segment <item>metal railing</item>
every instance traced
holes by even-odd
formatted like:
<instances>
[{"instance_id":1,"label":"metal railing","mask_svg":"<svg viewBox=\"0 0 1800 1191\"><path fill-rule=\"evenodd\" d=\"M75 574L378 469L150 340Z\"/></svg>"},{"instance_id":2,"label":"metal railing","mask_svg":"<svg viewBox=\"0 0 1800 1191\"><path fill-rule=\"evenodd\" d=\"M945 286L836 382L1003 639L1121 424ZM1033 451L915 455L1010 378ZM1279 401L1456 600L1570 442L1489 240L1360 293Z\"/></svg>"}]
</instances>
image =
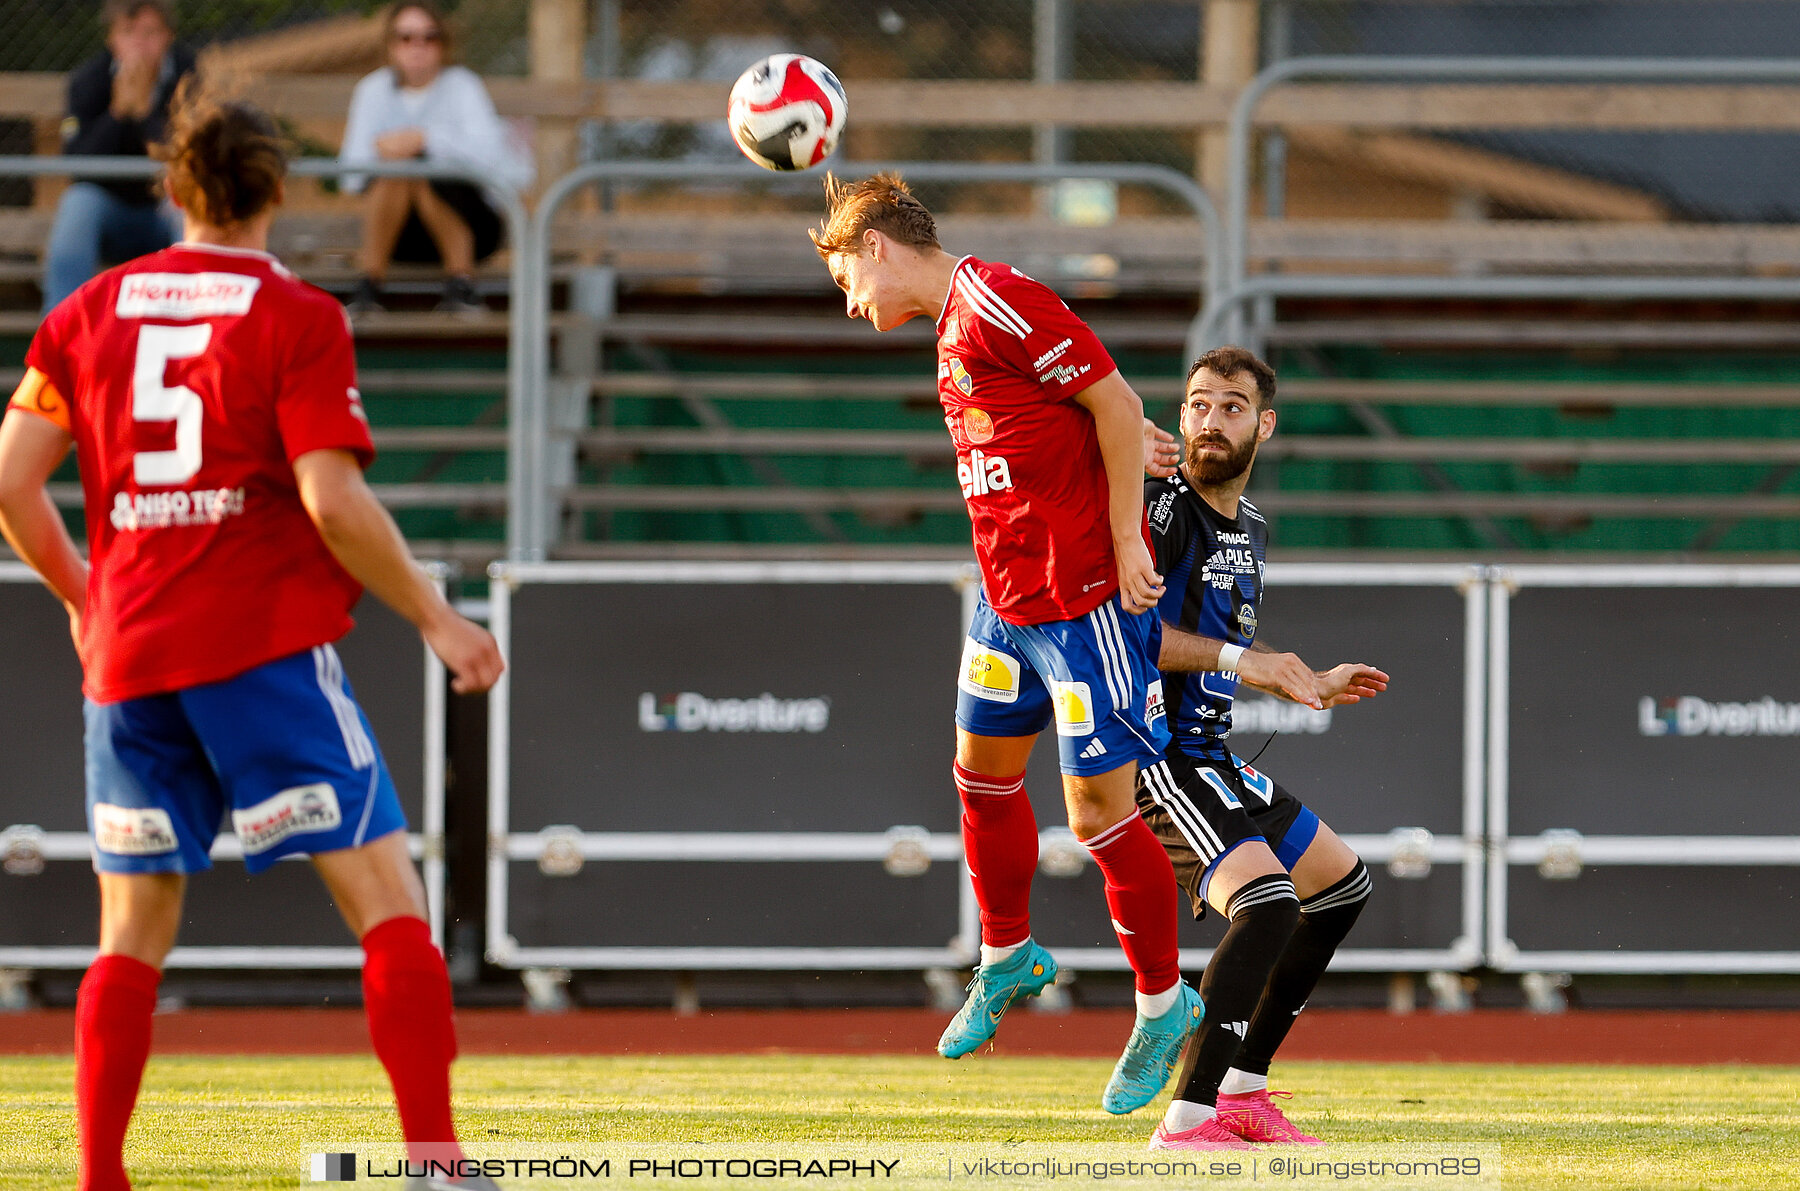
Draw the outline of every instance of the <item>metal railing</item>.
<instances>
[{"instance_id":1,"label":"metal railing","mask_svg":"<svg viewBox=\"0 0 1800 1191\"><path fill-rule=\"evenodd\" d=\"M509 285L512 292L508 320L507 537L510 552L523 537L520 520L526 508L525 493L529 474L523 463L531 454L525 432L530 420L524 416L534 370L531 353L544 340L529 333L529 311L516 295L536 292L534 269L537 259L528 249L532 241L532 220L519 195L486 172L461 164L415 161L361 163L352 168L333 158L300 158L289 162L289 173L295 177L340 178L348 175L464 181L481 187L505 220L511 251ZM79 180L153 178L163 173L162 163L143 157L0 156L0 177L71 177Z\"/></svg>"},{"instance_id":2,"label":"metal railing","mask_svg":"<svg viewBox=\"0 0 1800 1191\"><path fill-rule=\"evenodd\" d=\"M529 416L531 453L524 457L530 475L537 478L530 491L520 539L508 553L513 560L543 560L550 540L551 501L547 482L550 373L550 262L553 222L565 202L585 186L608 183L750 183L784 189L817 189L821 176L816 173L774 174L749 165L643 161L604 161L581 166L550 184L539 201L530 245L532 290L526 291L532 335ZM1199 221L1204 242L1204 273L1196 281L1201 305L1218 289L1224 276L1222 225L1210 196L1190 177L1164 166L1141 164L1062 164L833 161L832 168L841 175L861 175L892 169L915 182L999 182L1044 183L1072 179L1091 179L1156 188L1182 201ZM829 281L821 269L821 291Z\"/></svg>"}]
</instances>

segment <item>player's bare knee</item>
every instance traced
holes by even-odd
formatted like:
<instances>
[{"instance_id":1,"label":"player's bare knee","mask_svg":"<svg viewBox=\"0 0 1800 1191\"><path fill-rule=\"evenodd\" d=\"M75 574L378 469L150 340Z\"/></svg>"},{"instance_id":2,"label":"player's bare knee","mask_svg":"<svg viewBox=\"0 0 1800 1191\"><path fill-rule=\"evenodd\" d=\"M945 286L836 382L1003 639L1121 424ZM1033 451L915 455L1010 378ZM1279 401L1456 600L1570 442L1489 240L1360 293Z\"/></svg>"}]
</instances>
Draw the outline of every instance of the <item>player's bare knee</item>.
<instances>
[{"instance_id":1,"label":"player's bare knee","mask_svg":"<svg viewBox=\"0 0 1800 1191\"><path fill-rule=\"evenodd\" d=\"M959 728L957 732L956 764L967 771L987 777L1009 779L1024 772L1036 736L1015 737L981 736Z\"/></svg>"},{"instance_id":2,"label":"player's bare knee","mask_svg":"<svg viewBox=\"0 0 1800 1191\"><path fill-rule=\"evenodd\" d=\"M1070 828L1079 839L1091 839L1137 813L1136 788L1137 766L1129 764L1104 773L1091 775L1064 774L1064 792Z\"/></svg>"},{"instance_id":3,"label":"player's bare knee","mask_svg":"<svg viewBox=\"0 0 1800 1191\"><path fill-rule=\"evenodd\" d=\"M427 912L422 882L411 859L408 840L404 831L396 831L361 846L316 855L312 860L351 931L360 938L380 922L399 917L425 917Z\"/></svg>"},{"instance_id":4,"label":"player's bare knee","mask_svg":"<svg viewBox=\"0 0 1800 1191\"><path fill-rule=\"evenodd\" d=\"M1362 863L1356 853L1326 825L1321 822L1316 835L1294 866L1292 874L1296 888L1303 901L1339 885L1359 869Z\"/></svg>"},{"instance_id":5,"label":"player's bare knee","mask_svg":"<svg viewBox=\"0 0 1800 1191\"><path fill-rule=\"evenodd\" d=\"M101 906L100 953L129 956L153 967L160 968L178 933L186 879L179 873L101 873L100 878Z\"/></svg>"}]
</instances>

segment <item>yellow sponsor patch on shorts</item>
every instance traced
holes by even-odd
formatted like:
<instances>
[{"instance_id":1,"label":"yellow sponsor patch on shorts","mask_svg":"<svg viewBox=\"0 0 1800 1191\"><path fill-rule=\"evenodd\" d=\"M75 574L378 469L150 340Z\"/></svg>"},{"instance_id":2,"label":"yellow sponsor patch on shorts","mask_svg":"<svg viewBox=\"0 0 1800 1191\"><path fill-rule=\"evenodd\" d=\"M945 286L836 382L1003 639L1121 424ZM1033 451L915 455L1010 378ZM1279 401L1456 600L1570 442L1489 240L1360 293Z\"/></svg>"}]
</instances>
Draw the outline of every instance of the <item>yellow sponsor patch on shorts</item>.
<instances>
[{"instance_id":1,"label":"yellow sponsor patch on shorts","mask_svg":"<svg viewBox=\"0 0 1800 1191\"><path fill-rule=\"evenodd\" d=\"M1083 736L1092 734L1095 730L1094 706L1089 683L1052 680L1049 684L1052 696L1055 717L1059 734L1067 736Z\"/></svg>"},{"instance_id":2,"label":"yellow sponsor patch on shorts","mask_svg":"<svg viewBox=\"0 0 1800 1191\"><path fill-rule=\"evenodd\" d=\"M1017 701L1020 692L1022 667L1018 659L971 638L966 638L959 676L959 688L971 695L986 701L1009 704Z\"/></svg>"}]
</instances>

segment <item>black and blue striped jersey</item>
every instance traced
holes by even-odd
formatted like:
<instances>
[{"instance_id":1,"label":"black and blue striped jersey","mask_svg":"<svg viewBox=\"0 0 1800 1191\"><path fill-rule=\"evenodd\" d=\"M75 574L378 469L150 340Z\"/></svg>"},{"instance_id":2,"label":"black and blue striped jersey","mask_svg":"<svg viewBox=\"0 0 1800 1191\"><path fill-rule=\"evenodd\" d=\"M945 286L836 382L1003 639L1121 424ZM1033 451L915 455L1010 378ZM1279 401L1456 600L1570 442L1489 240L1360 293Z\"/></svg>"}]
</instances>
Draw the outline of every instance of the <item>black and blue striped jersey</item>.
<instances>
[{"instance_id":1,"label":"black and blue striped jersey","mask_svg":"<svg viewBox=\"0 0 1800 1191\"><path fill-rule=\"evenodd\" d=\"M1249 500L1240 498L1236 520L1221 516L1179 475L1146 483L1145 503L1157 570L1164 576L1165 593L1158 608L1162 621L1193 633L1248 647L1255 637L1262 594L1268 535L1266 520ZM1238 675L1234 672L1163 672L1162 679L1172 744L1193 757L1216 757L1226 752Z\"/></svg>"}]
</instances>

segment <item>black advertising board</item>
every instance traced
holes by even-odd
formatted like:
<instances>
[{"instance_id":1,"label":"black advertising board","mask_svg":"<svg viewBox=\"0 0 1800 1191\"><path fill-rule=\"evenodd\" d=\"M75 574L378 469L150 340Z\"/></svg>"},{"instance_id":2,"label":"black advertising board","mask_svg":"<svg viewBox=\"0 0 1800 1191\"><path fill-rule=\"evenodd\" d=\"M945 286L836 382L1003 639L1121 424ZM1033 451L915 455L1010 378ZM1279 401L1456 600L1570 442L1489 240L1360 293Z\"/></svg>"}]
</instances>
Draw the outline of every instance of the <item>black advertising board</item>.
<instances>
[{"instance_id":1,"label":"black advertising board","mask_svg":"<svg viewBox=\"0 0 1800 1191\"><path fill-rule=\"evenodd\" d=\"M1508 833L1514 840L1560 829L1591 836L1800 836L1800 804L1793 796L1795 772L1800 772L1800 683L1793 662L1800 639L1800 593L1792 588L1729 585L1637 587L1526 585L1509 600ZM1572 879L1549 879L1527 864L1509 867L1506 934L1523 951L1651 952L1800 952L1800 882L1791 866L1733 864L1588 864ZM1697 858L1706 845L1696 838L1682 846Z\"/></svg>"},{"instance_id":2,"label":"black advertising board","mask_svg":"<svg viewBox=\"0 0 1800 1191\"><path fill-rule=\"evenodd\" d=\"M0 755L6 758L0 827L28 823L48 832L85 833L81 676L61 606L35 582L0 582L0 614L9 629L9 648L0 655L0 689L16 693L7 715L0 719ZM288 861L253 879L236 862L226 861L189 882L180 946L354 946L353 940L308 864ZM411 829L420 829L424 727L424 657L417 631L370 598L357 608L357 628L338 645L353 692L368 715L393 775ZM98 900L90 863L84 859L48 861L38 875L0 874L0 947L91 947L97 938Z\"/></svg>"},{"instance_id":3,"label":"black advertising board","mask_svg":"<svg viewBox=\"0 0 1800 1191\"><path fill-rule=\"evenodd\" d=\"M569 824L587 832L884 832L897 825L956 832L960 811L951 777L956 670L961 636L961 594L948 583L706 583L526 583L510 594L509 819L513 833ZM958 865L940 861L921 877L894 877L872 861L656 862L587 863L575 876L544 876L532 863L513 863L508 876L508 930L523 947L711 946L716 947L946 947L957 930Z\"/></svg>"},{"instance_id":4,"label":"black advertising board","mask_svg":"<svg viewBox=\"0 0 1800 1191\"><path fill-rule=\"evenodd\" d=\"M960 815L951 776L961 596L948 584L612 584L525 584L511 596L510 823L515 832L568 823L587 831L767 832L883 831L900 824L954 832Z\"/></svg>"},{"instance_id":5,"label":"black advertising board","mask_svg":"<svg viewBox=\"0 0 1800 1191\"><path fill-rule=\"evenodd\" d=\"M880 832L899 824L956 832L959 806L949 774L962 603L952 587L922 584L526 582L511 592L510 829L518 834L566 824L588 832ZM1384 833L1399 825L1459 836L1462 808L1465 599L1455 587L1284 585L1271 591L1266 635L1321 667L1350 659L1388 668L1396 685L1381 701L1318 715L1255 694L1247 697L1239 749L1246 758L1279 732L1261 764L1345 833ZM942 946L955 928L954 865L939 862L924 878L891 878L871 863L593 863L573 877L544 877L531 862L514 862L509 871L509 928L521 947L726 946ZM1461 870L1441 864L1426 881L1393 881L1377 866L1377 900L1351 946L1443 949L1461 932ZM1034 900L1039 935L1054 946L1115 948L1096 869L1070 879L1039 875ZM1027 783L1041 829L1067 823L1051 734L1033 755ZM646 880L670 885L669 897L634 897ZM1217 932L1189 927L1187 943L1209 945ZM796 896L809 902L799 919L780 912Z\"/></svg>"},{"instance_id":6,"label":"black advertising board","mask_svg":"<svg viewBox=\"0 0 1800 1191\"><path fill-rule=\"evenodd\" d=\"M7 649L0 651L0 688L9 694L6 714L0 718L0 756L4 757L0 811L0 826L31 823L47 831L86 831L83 766L83 724L80 665L71 640L68 618L60 602L34 579L20 582L0 582L0 622L6 626ZM0 891L12 884L0 877Z\"/></svg>"},{"instance_id":7,"label":"black advertising board","mask_svg":"<svg viewBox=\"0 0 1800 1191\"><path fill-rule=\"evenodd\" d=\"M1614 835L1800 835L1800 800L1793 797L1800 753L1800 591L1775 588L1567 588L1526 586L1512 598L1510 611L1509 806L1511 835L1531 835L1551 827Z\"/></svg>"}]
</instances>

